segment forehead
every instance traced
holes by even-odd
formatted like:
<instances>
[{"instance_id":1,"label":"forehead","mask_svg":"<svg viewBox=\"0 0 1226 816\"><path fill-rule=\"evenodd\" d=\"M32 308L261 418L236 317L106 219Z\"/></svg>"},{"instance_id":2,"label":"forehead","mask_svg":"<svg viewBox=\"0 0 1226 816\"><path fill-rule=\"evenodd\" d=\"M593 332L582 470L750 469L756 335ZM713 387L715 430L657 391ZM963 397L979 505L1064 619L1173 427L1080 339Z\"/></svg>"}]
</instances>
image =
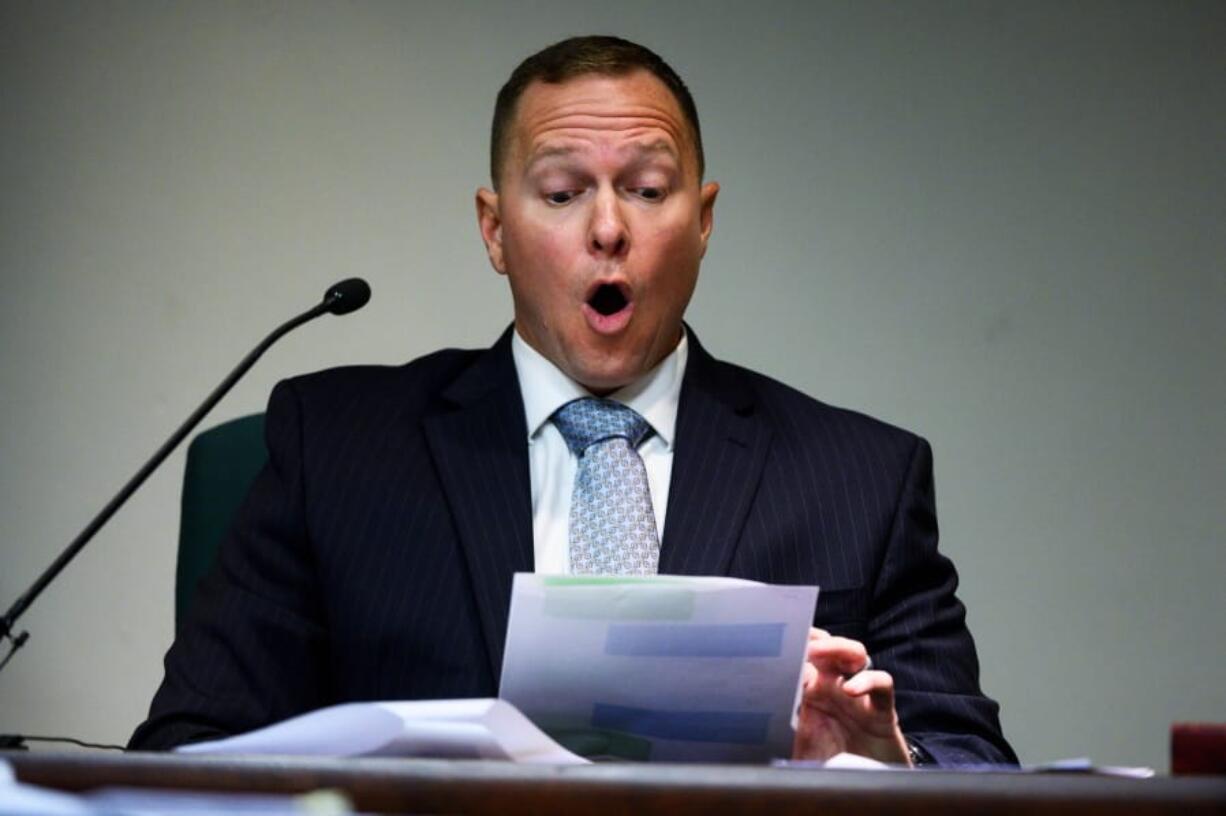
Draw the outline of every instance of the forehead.
<instances>
[{"instance_id":1,"label":"forehead","mask_svg":"<svg viewBox=\"0 0 1226 816\"><path fill-rule=\"evenodd\" d=\"M696 167L696 154L688 125L677 101L664 83L647 71L641 70L621 76L584 75L558 84L535 82L526 88L517 105L513 133L512 158L521 168L537 156L592 141L643 142L657 147L663 145Z\"/></svg>"}]
</instances>

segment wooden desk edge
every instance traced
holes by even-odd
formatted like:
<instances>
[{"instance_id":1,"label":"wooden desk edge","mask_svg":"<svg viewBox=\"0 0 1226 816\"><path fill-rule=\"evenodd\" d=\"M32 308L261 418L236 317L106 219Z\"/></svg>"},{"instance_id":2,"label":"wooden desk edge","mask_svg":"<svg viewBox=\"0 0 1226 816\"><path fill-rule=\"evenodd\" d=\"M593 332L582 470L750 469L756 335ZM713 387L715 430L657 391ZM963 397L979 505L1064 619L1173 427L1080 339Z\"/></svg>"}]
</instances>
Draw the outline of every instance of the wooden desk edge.
<instances>
[{"instance_id":1,"label":"wooden desk edge","mask_svg":"<svg viewBox=\"0 0 1226 816\"><path fill-rule=\"evenodd\" d=\"M1159 814L1197 812L1226 814L1226 777L1163 778L1136 780L1075 775L1029 775L997 773L821 771L740 766L644 765L540 766L484 761L270 757L201 757L151 753L110 754L0 752L22 782L67 791L85 791L103 787L135 787L292 794L327 788L344 790L358 809L376 811L426 811L458 813L615 812L632 809L642 814L753 813L768 811L774 816L804 812L853 813L857 816L928 811L938 807L941 813L1102 813Z\"/></svg>"}]
</instances>

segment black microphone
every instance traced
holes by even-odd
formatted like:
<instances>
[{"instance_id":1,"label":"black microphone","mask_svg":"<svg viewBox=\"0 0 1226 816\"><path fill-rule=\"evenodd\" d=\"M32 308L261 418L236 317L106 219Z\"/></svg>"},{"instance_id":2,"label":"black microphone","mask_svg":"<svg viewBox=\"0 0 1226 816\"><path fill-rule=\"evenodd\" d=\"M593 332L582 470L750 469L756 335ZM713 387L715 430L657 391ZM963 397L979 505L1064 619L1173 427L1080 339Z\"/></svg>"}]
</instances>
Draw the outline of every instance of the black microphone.
<instances>
[{"instance_id":1,"label":"black microphone","mask_svg":"<svg viewBox=\"0 0 1226 816\"><path fill-rule=\"evenodd\" d=\"M18 619L41 593L144 482L164 460L265 352L272 345L283 336L297 327L326 313L344 315L359 309L369 301L371 294L370 286L361 278L349 278L329 287L320 303L276 328L240 362L237 366L120 490L42 574L26 592L21 595L0 620L0 639L9 639L12 644L8 653L0 663L1 670L29 637L27 631L13 637L12 629Z\"/></svg>"},{"instance_id":2,"label":"black microphone","mask_svg":"<svg viewBox=\"0 0 1226 816\"><path fill-rule=\"evenodd\" d=\"M360 278L350 278L335 284L325 293L324 302L329 312L335 315L345 315L362 308L369 300L371 296L371 290L366 281Z\"/></svg>"}]
</instances>

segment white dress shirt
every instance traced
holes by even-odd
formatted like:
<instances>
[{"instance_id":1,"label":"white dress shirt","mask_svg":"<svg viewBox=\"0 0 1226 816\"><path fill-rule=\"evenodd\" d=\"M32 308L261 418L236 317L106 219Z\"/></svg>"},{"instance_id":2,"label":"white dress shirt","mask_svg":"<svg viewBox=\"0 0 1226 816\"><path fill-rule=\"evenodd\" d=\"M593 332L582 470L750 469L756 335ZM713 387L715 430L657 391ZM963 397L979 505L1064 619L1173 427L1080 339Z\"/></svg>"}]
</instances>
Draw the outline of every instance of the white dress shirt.
<instances>
[{"instance_id":1,"label":"white dress shirt","mask_svg":"<svg viewBox=\"0 0 1226 816\"><path fill-rule=\"evenodd\" d=\"M526 415L533 523L535 569L537 573L569 574L569 513L578 460L549 418L559 407L575 399L594 396L525 342L516 330L512 340L512 350ZM654 432L637 447L645 465L658 536L662 540L672 465L678 402L687 359L687 341L684 333L675 350L639 380L606 396L633 409L650 424Z\"/></svg>"}]
</instances>

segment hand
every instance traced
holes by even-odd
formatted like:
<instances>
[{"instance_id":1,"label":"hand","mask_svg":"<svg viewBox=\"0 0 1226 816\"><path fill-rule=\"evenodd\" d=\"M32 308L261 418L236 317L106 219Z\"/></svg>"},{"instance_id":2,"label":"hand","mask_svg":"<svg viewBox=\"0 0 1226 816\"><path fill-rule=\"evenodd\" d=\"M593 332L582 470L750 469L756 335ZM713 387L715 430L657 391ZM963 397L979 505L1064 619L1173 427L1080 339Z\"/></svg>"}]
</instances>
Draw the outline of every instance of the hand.
<instances>
[{"instance_id":1,"label":"hand","mask_svg":"<svg viewBox=\"0 0 1226 816\"><path fill-rule=\"evenodd\" d=\"M803 689L793 750L793 759L827 759L841 752L857 754L884 762L911 765L908 749L900 728L894 705L894 687L891 675L881 670L864 670L869 661L866 649L860 642L835 636L816 628L810 630L806 663L803 670Z\"/></svg>"}]
</instances>

